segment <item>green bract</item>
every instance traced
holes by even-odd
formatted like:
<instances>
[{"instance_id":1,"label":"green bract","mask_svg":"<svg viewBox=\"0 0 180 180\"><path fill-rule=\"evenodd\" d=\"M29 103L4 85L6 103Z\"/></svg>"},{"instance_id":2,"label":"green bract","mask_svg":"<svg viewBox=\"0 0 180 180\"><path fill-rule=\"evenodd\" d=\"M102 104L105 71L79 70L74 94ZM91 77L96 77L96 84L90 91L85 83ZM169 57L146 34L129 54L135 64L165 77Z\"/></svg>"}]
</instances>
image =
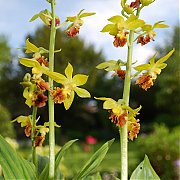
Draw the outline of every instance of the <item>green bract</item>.
<instances>
[{"instance_id":1,"label":"green bract","mask_svg":"<svg viewBox=\"0 0 180 180\"><path fill-rule=\"evenodd\" d=\"M125 19L121 16L117 15L115 16L114 16L108 19L108 21L112 22L114 24L108 24L100 31L103 32L109 32L109 34L114 36L117 35L118 31L129 30L134 30L143 26L146 23L142 20L138 19L138 17L134 15L131 15L127 20L123 20Z\"/></svg>"},{"instance_id":2,"label":"green bract","mask_svg":"<svg viewBox=\"0 0 180 180\"><path fill-rule=\"evenodd\" d=\"M156 79L157 78L157 74L160 74L162 69L164 69L167 65L168 64L164 63L167 59L168 60L169 57L174 53L175 49L172 50L166 55L155 62L156 53L151 59L150 59L148 64L144 64L137 66L134 68L135 70L140 72L146 70L148 74L149 74L153 77L152 78Z\"/></svg>"},{"instance_id":3,"label":"green bract","mask_svg":"<svg viewBox=\"0 0 180 180\"><path fill-rule=\"evenodd\" d=\"M74 97L74 91L76 92L79 97L84 98L89 98L91 96L89 92L86 90L82 88L77 87L83 85L87 82L88 76L83 74L77 74L74 76L72 76L73 72L73 68L71 64L69 62L68 65L65 70L65 76L61 74L60 73L47 71L46 74L50 77L55 81L63 85L64 89L66 89L70 91L70 93L68 97L64 102L64 105L66 109L69 109L73 101Z\"/></svg>"}]
</instances>

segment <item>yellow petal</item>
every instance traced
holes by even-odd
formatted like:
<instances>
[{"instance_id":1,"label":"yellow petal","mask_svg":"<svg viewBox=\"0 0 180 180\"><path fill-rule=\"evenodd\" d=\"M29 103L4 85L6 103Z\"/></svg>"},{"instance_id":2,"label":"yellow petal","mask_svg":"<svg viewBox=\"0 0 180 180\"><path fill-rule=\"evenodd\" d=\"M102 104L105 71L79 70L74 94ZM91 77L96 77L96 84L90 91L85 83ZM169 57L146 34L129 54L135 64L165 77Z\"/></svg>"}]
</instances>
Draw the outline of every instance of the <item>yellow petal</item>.
<instances>
[{"instance_id":1,"label":"yellow petal","mask_svg":"<svg viewBox=\"0 0 180 180\"><path fill-rule=\"evenodd\" d=\"M67 80L67 78L63 75L59 73L55 72L54 72L47 71L43 73L47 75L55 81L59 83L64 84Z\"/></svg>"},{"instance_id":2,"label":"yellow petal","mask_svg":"<svg viewBox=\"0 0 180 180\"><path fill-rule=\"evenodd\" d=\"M69 62L68 65L65 70L65 75L66 75L68 79L72 79L73 68L71 64Z\"/></svg>"},{"instance_id":3,"label":"yellow petal","mask_svg":"<svg viewBox=\"0 0 180 180\"><path fill-rule=\"evenodd\" d=\"M91 97L90 93L86 90L85 89L76 87L75 90L75 91L79 97L84 98L90 98Z\"/></svg>"},{"instance_id":4,"label":"yellow petal","mask_svg":"<svg viewBox=\"0 0 180 180\"><path fill-rule=\"evenodd\" d=\"M118 105L116 101L112 99L109 99L105 101L103 105L103 109L112 109L117 107Z\"/></svg>"},{"instance_id":5,"label":"yellow petal","mask_svg":"<svg viewBox=\"0 0 180 180\"><path fill-rule=\"evenodd\" d=\"M27 67L36 67L40 66L39 62L34 59L23 58L18 61L23 65Z\"/></svg>"},{"instance_id":6,"label":"yellow petal","mask_svg":"<svg viewBox=\"0 0 180 180\"><path fill-rule=\"evenodd\" d=\"M67 111L70 107L74 99L74 91L71 91L70 96L67 98L66 99L64 102L64 106Z\"/></svg>"},{"instance_id":7,"label":"yellow petal","mask_svg":"<svg viewBox=\"0 0 180 180\"><path fill-rule=\"evenodd\" d=\"M73 82L77 85L75 86L79 86L83 85L87 82L88 76L86 76L88 75L78 74L73 77Z\"/></svg>"}]
</instances>

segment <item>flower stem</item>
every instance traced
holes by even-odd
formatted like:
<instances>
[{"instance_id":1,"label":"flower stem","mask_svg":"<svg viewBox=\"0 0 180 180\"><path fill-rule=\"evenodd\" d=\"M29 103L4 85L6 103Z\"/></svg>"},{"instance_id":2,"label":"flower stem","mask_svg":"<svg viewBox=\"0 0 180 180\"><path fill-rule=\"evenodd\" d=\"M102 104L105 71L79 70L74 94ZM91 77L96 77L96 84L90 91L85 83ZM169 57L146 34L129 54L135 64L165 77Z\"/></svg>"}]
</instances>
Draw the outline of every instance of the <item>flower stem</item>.
<instances>
[{"instance_id":1,"label":"flower stem","mask_svg":"<svg viewBox=\"0 0 180 180\"><path fill-rule=\"evenodd\" d=\"M120 135L121 155L121 180L128 180L128 123L126 123L123 127L119 129ZM132 31L130 31L128 46L128 52L126 68L126 73L124 85L123 95L123 99L126 106L129 106L130 89L131 81L131 74L132 58L133 44L134 32Z\"/></svg>"},{"instance_id":2,"label":"flower stem","mask_svg":"<svg viewBox=\"0 0 180 180\"><path fill-rule=\"evenodd\" d=\"M32 129L31 133L32 147L32 161L35 166L36 167L37 167L37 163L36 148L34 143L35 139L35 132L36 134L35 130L36 132L35 126L36 128L36 121L37 111L37 107L33 106L32 121Z\"/></svg>"},{"instance_id":3,"label":"flower stem","mask_svg":"<svg viewBox=\"0 0 180 180\"><path fill-rule=\"evenodd\" d=\"M54 150L55 146L55 138L54 121L54 103L52 98L49 93L48 97L49 107L49 179L54 179L55 163L55 154ZM55 0L52 0L51 3L51 7L52 19L50 35L49 55L49 71L52 72L54 71L54 54L55 38L56 34L55 21L55 15L54 11L55 7ZM49 82L51 90L53 89L53 81L49 76Z\"/></svg>"}]
</instances>

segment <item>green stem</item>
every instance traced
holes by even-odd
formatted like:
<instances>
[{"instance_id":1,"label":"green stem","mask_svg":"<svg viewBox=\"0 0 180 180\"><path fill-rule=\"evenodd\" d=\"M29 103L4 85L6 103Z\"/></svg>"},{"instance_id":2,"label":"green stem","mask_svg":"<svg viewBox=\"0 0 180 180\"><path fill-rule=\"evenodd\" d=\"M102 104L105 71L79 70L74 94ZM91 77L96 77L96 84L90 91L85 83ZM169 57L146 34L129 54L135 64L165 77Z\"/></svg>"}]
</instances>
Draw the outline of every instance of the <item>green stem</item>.
<instances>
[{"instance_id":1,"label":"green stem","mask_svg":"<svg viewBox=\"0 0 180 180\"><path fill-rule=\"evenodd\" d=\"M32 129L31 133L32 147L32 160L33 164L37 167L37 163L36 148L34 142L35 141L35 137L36 129L35 130L36 125L36 121L37 111L37 107L33 106L32 121Z\"/></svg>"},{"instance_id":2,"label":"green stem","mask_svg":"<svg viewBox=\"0 0 180 180\"><path fill-rule=\"evenodd\" d=\"M120 130L119 128L120 133L120 137L121 151L121 180L127 180L128 178L128 123L126 123ZM133 46L134 32L132 31L130 31L128 46L128 52L126 68L126 74L124 83L123 98L124 102L126 106L129 106L130 89L131 81L131 75L132 57Z\"/></svg>"},{"instance_id":3,"label":"green stem","mask_svg":"<svg viewBox=\"0 0 180 180\"><path fill-rule=\"evenodd\" d=\"M55 154L54 150L55 146L55 138L54 121L54 103L52 98L49 93L48 97L49 107L49 179L54 179L55 163ZM52 72L54 71L54 54L55 38L56 34L55 21L55 15L54 11L55 7L55 0L52 0L51 5L52 20L50 36L49 54L49 71ZM51 90L53 89L53 81L49 76L49 82Z\"/></svg>"}]
</instances>

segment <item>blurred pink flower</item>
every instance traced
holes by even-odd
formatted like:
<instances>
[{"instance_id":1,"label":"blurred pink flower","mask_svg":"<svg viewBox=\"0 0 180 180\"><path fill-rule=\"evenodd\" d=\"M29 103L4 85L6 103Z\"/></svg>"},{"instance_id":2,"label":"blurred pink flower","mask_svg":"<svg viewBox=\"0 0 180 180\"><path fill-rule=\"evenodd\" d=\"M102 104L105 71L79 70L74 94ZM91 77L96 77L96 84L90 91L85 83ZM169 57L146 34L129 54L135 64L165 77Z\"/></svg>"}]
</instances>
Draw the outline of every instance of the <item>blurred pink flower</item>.
<instances>
[{"instance_id":1,"label":"blurred pink flower","mask_svg":"<svg viewBox=\"0 0 180 180\"><path fill-rule=\"evenodd\" d=\"M90 135L86 137L86 143L89 144L96 144L97 143L97 139L92 136L90 136Z\"/></svg>"}]
</instances>

